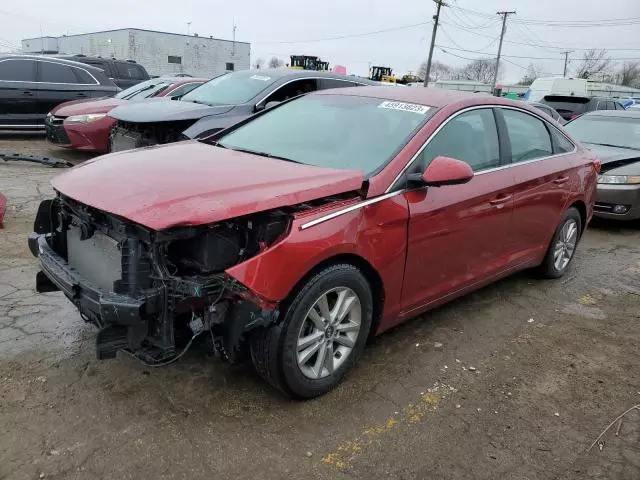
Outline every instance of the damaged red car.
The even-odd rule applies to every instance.
[[[217,355],[232,362],[249,355],[262,378],[297,399],[315,397],[335,387],[359,360],[367,339],[427,310],[519,270],[535,267],[546,277],[561,277],[567,270],[592,213],[599,160],[554,122],[527,105],[493,97],[423,88],[356,87],[321,91],[281,103],[209,138],[110,154],[79,165],[52,181],[58,196],[41,204],[28,244],[42,266],[36,282],[39,292],[60,290],[74,303],[86,321],[96,325],[98,358],[112,358],[122,349],[148,364],[161,365],[177,360],[199,335],[210,340]]]

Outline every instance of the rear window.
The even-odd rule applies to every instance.
[[[547,95],[539,102],[554,108],[564,119],[570,119],[572,115],[584,113],[590,100],[588,97],[568,96]]]
[[[139,65],[131,63],[122,63],[118,62],[116,65],[116,70],[118,74],[118,78],[125,79],[143,80],[148,78],[143,69]]]

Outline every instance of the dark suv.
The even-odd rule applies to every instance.
[[[579,116],[584,113],[597,110],[625,110],[615,99],[608,97],[590,97],[562,95],[547,95],[539,102],[554,108],[566,121],[571,120]]]
[[[9,55],[0,57],[0,129],[22,129],[43,128],[46,115],[58,104],[73,100],[112,96],[120,90],[104,73],[101,69],[80,63],[56,58],[31,55]]]
[[[150,77],[144,67],[133,60],[118,60],[113,58],[91,57],[79,54],[71,56],[58,56],[58,57],[83,63],[100,68],[104,71],[107,76],[117,84],[120,88],[125,89],[143,81],[148,80]]]

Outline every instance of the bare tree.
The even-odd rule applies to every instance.
[[[477,59],[468,64],[461,69],[460,74],[461,78],[486,83],[491,83],[493,80],[495,65],[494,59]]]
[[[434,81],[450,79],[453,73],[454,69],[450,66],[438,61],[434,61],[431,66],[429,83]],[[424,61],[420,66],[417,73],[417,76],[422,79],[426,76],[427,62],[428,61]]]
[[[530,63],[525,74],[522,78],[517,84],[526,86],[532,84],[534,80],[540,76],[540,70],[538,66]]]
[[[264,64],[264,59],[260,58],[257,58],[254,63],[254,64],[253,68],[258,69],[259,69],[263,68]]]
[[[617,74],[618,83],[625,86],[640,87],[640,62],[625,62],[620,69]]]
[[[284,62],[275,56],[271,58],[268,63],[269,68],[277,68],[282,66],[283,64],[284,66]]]
[[[586,79],[598,74],[603,74],[611,68],[612,61],[608,54],[607,50],[603,49],[600,50],[596,49],[591,49],[584,53],[581,62],[577,68],[576,73],[576,77]]]

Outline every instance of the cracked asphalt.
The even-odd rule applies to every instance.
[[[33,282],[37,267],[25,244],[38,203],[52,194],[48,181],[60,171],[28,163],[0,163],[0,189],[9,199],[5,228],[0,235],[0,479],[272,479],[309,477],[323,479],[379,478],[402,479],[640,479],[640,411],[632,411],[610,429],[588,453],[589,446],[617,416],[640,402],[640,224],[595,223],[587,229],[569,275],[557,281],[537,280],[529,271],[518,274],[413,320],[377,338],[367,349],[358,367],[339,388],[324,397],[306,402],[291,402],[262,382],[248,365],[228,366],[195,349],[173,366],[149,370],[123,354],[113,361],[97,362],[94,351],[95,332],[59,293],[35,295]],[[88,157],[51,149],[38,137],[0,136],[0,149],[61,156],[77,161]]]

